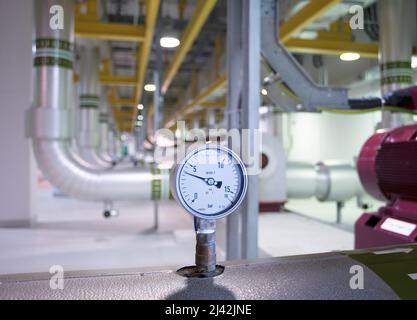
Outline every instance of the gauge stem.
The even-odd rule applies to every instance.
[[[195,257],[196,269],[197,273],[205,274],[209,276],[210,274],[214,274],[216,270],[216,233],[215,235],[216,224],[215,220],[210,220],[198,218],[196,220],[196,253]]]

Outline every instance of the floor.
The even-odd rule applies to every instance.
[[[64,197],[54,196],[51,187],[44,186],[37,192],[37,222],[32,229],[0,229],[0,274],[36,272],[48,272],[51,265],[60,265],[66,270],[81,270],[163,266],[178,267],[193,264],[195,242],[192,218],[173,201],[161,202],[159,208],[159,222],[158,229],[154,230],[154,206],[152,202],[132,203],[118,203],[117,207],[120,211],[120,216],[108,219],[102,218],[102,204],[84,202]],[[271,213],[259,215],[259,242],[260,256],[281,256],[349,249],[353,249],[353,234],[349,229],[318,221],[317,219],[293,213]],[[224,221],[218,224],[219,239],[217,256],[219,261],[224,260]],[[303,208],[303,204],[294,202],[297,209]]]

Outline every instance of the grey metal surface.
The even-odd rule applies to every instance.
[[[288,51],[284,48],[278,40],[279,23],[278,22],[278,10],[276,4],[276,0],[262,0],[261,16],[262,33],[261,31],[262,45],[262,54],[273,70],[279,74],[283,80],[303,102],[299,109],[307,111],[318,111],[320,106],[324,106],[332,108],[344,109],[348,109],[348,98],[346,89],[324,87],[316,85]]]
[[[364,265],[364,281],[365,285],[363,290],[351,290],[349,283],[352,276],[349,271],[352,265],[361,265],[347,256],[337,253],[324,254],[277,258],[245,262],[228,263],[223,274],[217,277],[208,279],[192,278],[185,278],[170,270],[163,271],[129,270],[98,271],[86,272],[73,272],[64,274],[64,290],[51,290],[49,283],[51,274],[29,274],[5,276],[0,276],[0,299],[216,299],[220,300],[249,299],[267,300],[272,299],[398,299],[397,295],[378,277]]]

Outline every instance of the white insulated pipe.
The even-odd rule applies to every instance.
[[[320,201],[344,202],[357,196],[365,195],[365,192],[361,185],[355,166],[345,163],[326,163],[320,162],[316,165],[300,162],[289,162],[286,169],[287,195],[288,199],[295,198],[306,198],[315,197]]]
[[[167,185],[168,174],[163,174],[156,170],[152,172],[140,170],[118,171],[99,170],[84,166],[75,160],[70,151],[70,144],[74,137],[73,122],[73,111],[70,105],[73,82],[73,71],[74,9],[72,0],[35,0],[36,20],[36,53],[34,59],[34,74],[35,78],[33,107],[28,112],[28,124],[33,143],[34,154],[40,169],[48,180],[63,193],[76,198],[95,201],[144,200],[157,195],[161,185]],[[64,16],[64,28],[55,30],[50,27],[50,9],[58,5],[64,10],[60,13]]]
[[[100,132],[99,143],[98,156],[102,159],[107,163],[113,163],[114,160],[110,152],[110,140],[112,138],[109,126],[109,112],[108,101],[107,88],[101,88],[100,96],[99,113],[99,128]]]
[[[379,24],[380,52],[381,88],[382,95],[386,96],[393,91],[412,86],[413,82],[413,75],[411,66],[412,48],[413,40],[410,31],[413,27],[412,21],[415,19],[416,9],[414,0],[379,0],[377,3]],[[392,128],[412,123],[413,121],[412,116],[399,113],[394,113],[390,111],[383,111],[382,116],[382,128]]]
[[[78,139],[80,156],[88,162],[98,166],[108,168],[112,160],[106,161],[100,157],[99,152],[100,137],[99,118],[100,90],[99,78],[100,62],[100,54],[99,47],[89,43],[84,43],[80,49],[80,78],[79,89],[80,115],[79,134]]]

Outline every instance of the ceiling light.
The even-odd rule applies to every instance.
[[[345,52],[340,55],[340,60],[345,61],[354,61],[359,59],[360,58],[360,54],[359,53],[351,52]]]
[[[160,46],[164,48],[175,48],[179,46],[180,45],[180,41],[178,38],[170,36],[167,36],[160,38]]]
[[[142,104],[138,104],[137,107],[138,110],[143,110],[144,109],[144,105]]]
[[[143,115],[138,115],[137,118],[139,120],[143,120],[144,116],[143,118]]]
[[[144,86],[144,90],[148,92],[154,92],[156,90],[156,86],[153,84],[147,84]]]
[[[262,89],[261,92],[262,95],[266,96],[268,93],[266,89]]]

